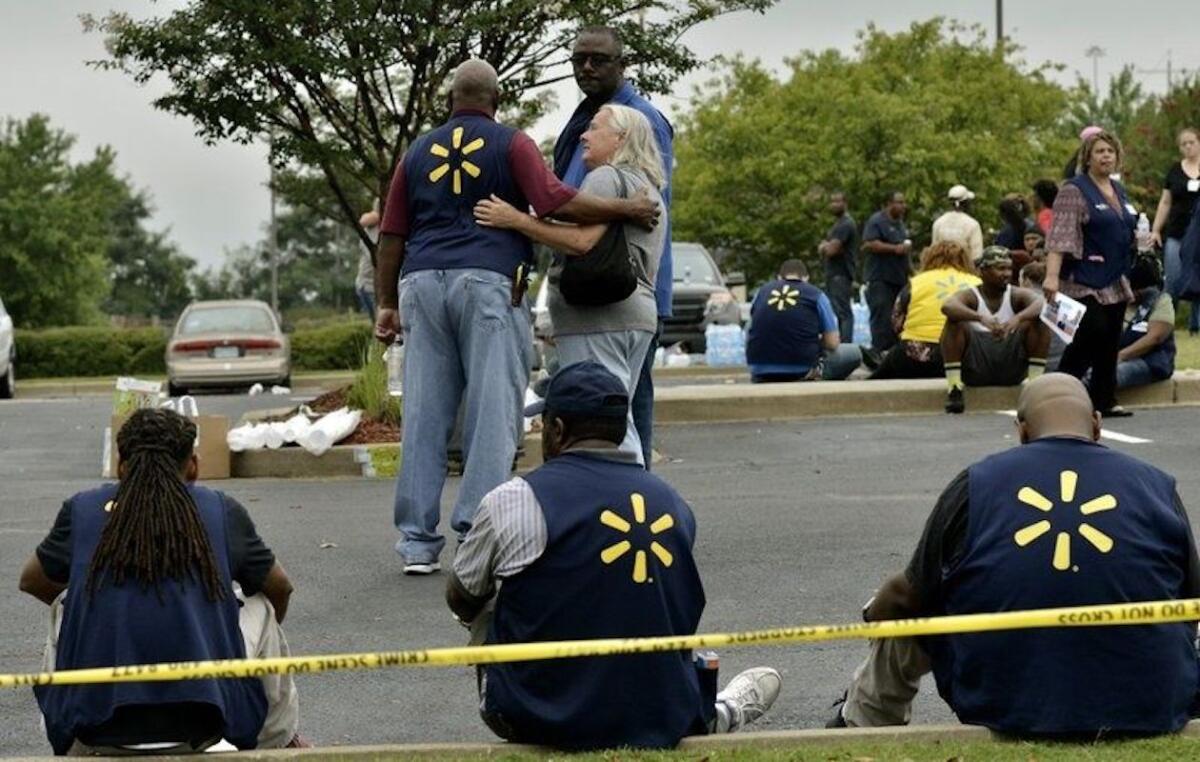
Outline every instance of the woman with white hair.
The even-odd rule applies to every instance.
[[[483,225],[517,230],[531,239],[554,248],[557,253],[548,274],[550,319],[558,360],[562,366],[588,360],[600,363],[622,380],[631,397],[658,324],[654,286],[667,227],[660,225],[650,232],[635,225],[624,225],[624,235],[637,283],[632,293],[618,301],[598,306],[571,304],[559,288],[566,257],[583,257],[594,249],[606,232],[606,225],[574,226],[541,220],[494,197],[480,202],[475,209],[476,222]],[[580,190],[602,197],[629,197],[643,191],[661,205],[660,189],[665,185],[661,157],[649,121],[638,110],[610,103],[599,110],[581,137],[584,161],[589,172]],[[619,448],[644,465],[641,444],[630,413],[625,439]]]

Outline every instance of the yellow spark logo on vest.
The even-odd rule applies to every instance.
[[[633,549],[632,541],[625,539],[602,550],[600,557],[603,563],[607,565],[612,564]],[[610,509],[605,509],[600,516],[600,523],[621,533],[628,534],[634,525]],[[635,552],[632,576],[633,581],[640,584],[654,581],[648,576],[647,555],[645,550],[639,549]],[[646,510],[644,496],[638,493],[631,493],[630,500],[634,519],[637,524],[646,524]],[[648,526],[652,535],[658,535],[670,529],[675,525],[671,514],[663,514]],[[673,564],[673,556],[666,548],[656,541],[651,541],[649,549],[666,568]]]
[[[959,280],[956,275],[950,274],[946,279],[935,281],[934,285],[939,289],[936,294],[937,301],[943,302],[953,295],[971,287],[970,283]]]
[[[779,289],[773,289],[770,293],[768,300],[768,306],[776,307],[780,311],[796,306],[800,292],[796,289],[788,285],[784,285]]]
[[[1052,567],[1059,571],[1078,570],[1077,566],[1073,567],[1071,561],[1071,534],[1061,530],[1056,536]],[[1101,553],[1106,555],[1114,546],[1114,539],[1085,521],[1078,525],[1078,534]],[[1018,530],[1014,535],[1016,545],[1026,547],[1051,529],[1051,521],[1044,519]],[[1050,513],[1056,505],[1032,487],[1026,486],[1020,489],[1017,495],[1019,501],[1042,512]],[[1079,511],[1084,517],[1118,508],[1118,500],[1111,494],[1105,494],[1089,500],[1079,505]],[[1065,470],[1060,473],[1060,500],[1064,505],[1073,502],[1075,498],[1078,476],[1075,471]]]
[[[452,192],[456,195],[462,195],[462,171],[474,178],[478,178],[482,172],[478,166],[463,158],[485,147],[485,141],[481,136],[462,147],[463,127],[459,126],[452,131],[452,148],[460,153],[460,168],[453,169],[452,176]],[[430,182],[436,183],[452,170],[450,162],[446,161],[435,168],[427,175]],[[430,147],[430,153],[440,158],[449,159],[452,151],[437,143],[433,143]]]

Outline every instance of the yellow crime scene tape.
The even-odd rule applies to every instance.
[[[1200,599],[1131,603],[829,625],[804,626],[726,633],[622,639],[579,640],[311,656],[150,664],[23,674],[0,675],[0,688],[52,685],[69,685],[253,677],[281,674],[310,674],[334,671],[413,667],[444,667],[700,649],[775,645],[853,639],[871,639],[975,633],[1018,629],[1136,625],[1200,621]]]

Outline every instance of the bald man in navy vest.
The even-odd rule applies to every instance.
[[[463,412],[464,473],[450,522],[460,539],[467,532],[481,497],[508,477],[521,433],[521,411],[532,360],[531,321],[523,290],[532,264],[532,244],[517,232],[476,225],[471,211],[479,200],[495,196],[522,210],[532,207],[537,214],[585,224],[619,220],[654,226],[660,210],[644,196],[627,199],[602,199],[567,188],[548,170],[532,138],[493,119],[500,99],[495,68],[483,60],[468,60],[457,68],[450,88],[451,116],[447,122],[413,141],[393,174],[382,223],[376,279],[377,302],[376,337],[389,345],[402,330],[405,347],[402,453],[393,517],[402,536],[396,545],[407,575],[438,572],[445,539],[438,531],[448,443],[461,401]]]

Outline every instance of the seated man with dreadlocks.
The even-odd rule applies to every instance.
[[[119,483],[79,493],[64,503],[53,528],[23,569],[19,588],[51,606],[51,627],[46,656],[48,670],[288,655],[281,627],[293,586],[258,534],[245,509],[227,495],[195,485],[198,463],[193,449],[198,429],[191,421],[169,410],[149,409],[134,412],[117,436]],[[291,677],[143,682],[34,688],[54,753],[183,752],[207,748],[223,738],[240,748],[299,746],[297,698]]]

